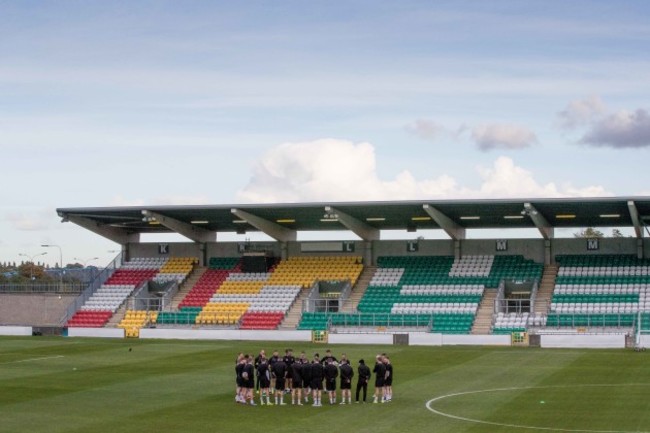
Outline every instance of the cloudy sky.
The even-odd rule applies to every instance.
[[[330,2],[112,1],[0,2],[0,134],[2,199],[0,203],[0,262],[43,252],[42,243],[61,245],[65,261],[101,257],[96,263],[106,263],[116,245],[71,224],[61,224],[54,208],[90,206],[448,198],[650,195],[650,25],[650,3],[643,1],[526,1],[336,1]],[[51,249],[45,260],[58,262],[58,251]]]

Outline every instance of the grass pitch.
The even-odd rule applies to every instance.
[[[361,404],[328,406],[325,396],[323,408],[284,406],[244,406],[234,403],[234,358],[239,351],[255,354],[261,349],[282,351],[289,346],[296,352],[324,352],[326,346],[309,344],[193,341],[114,340],[32,337],[0,338],[0,433],[112,432],[233,432],[237,431],[292,432],[296,431],[323,432],[524,432],[533,427],[553,431],[650,432],[650,354],[621,350],[548,350],[521,348],[358,346],[329,345],[336,356],[344,352],[355,362],[362,356],[370,366],[375,353],[390,353],[395,370],[394,401],[386,404]]]

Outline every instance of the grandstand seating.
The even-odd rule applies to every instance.
[[[318,280],[342,281],[346,280],[350,280],[352,285],[355,284],[363,268],[361,257],[351,256],[334,256],[328,257],[312,256],[306,257],[301,256],[299,257],[292,257],[279,263],[267,282],[272,285],[299,285],[304,288],[309,288]]]
[[[498,313],[495,319],[494,325],[492,329],[492,334],[510,334],[513,332],[522,332],[527,330],[528,321],[530,316],[529,312],[525,312],[520,314],[516,313]]]
[[[118,324],[118,328],[125,329],[125,337],[138,337],[140,328],[146,325],[147,322],[156,320],[158,312],[150,312],[142,311],[128,310],[120,323]]]
[[[540,279],[543,266],[525,259],[521,256],[465,256],[457,260],[450,256],[394,256],[378,258],[378,268],[358,306],[359,314],[357,323],[373,323],[368,326],[383,326],[375,324],[385,322],[398,327],[405,317],[427,318],[431,323],[433,332],[456,333],[469,333],[478,307],[486,287],[496,287],[503,278],[522,279]],[[335,312],[324,316],[320,313],[308,314],[304,313],[298,329],[322,329],[331,321],[332,325],[337,324],[340,318]],[[373,321],[373,314],[377,319]]]
[[[190,257],[178,257],[176,258],[171,258],[161,267],[159,272],[153,279],[157,282],[162,283],[170,281],[176,281],[179,285],[185,280],[192,271],[194,267],[194,265],[198,263],[198,258]]]
[[[238,325],[244,329],[276,329],[300,292],[302,286],[298,283],[304,280],[311,266],[284,266],[284,275],[275,281],[288,281],[293,277],[296,284],[275,284],[271,283],[278,268],[273,267],[266,273],[249,273],[241,272],[239,258],[214,258],[209,259],[209,268],[182,301],[178,312],[167,312],[158,318],[158,324],[228,325],[233,326]],[[328,275],[341,275],[340,266]],[[312,257],[309,261],[312,266],[317,262]]]
[[[66,324],[67,327],[90,327],[92,328],[103,327],[113,314],[113,311],[78,311]]]
[[[189,264],[190,268],[199,259],[193,258],[136,258],[126,262],[110,276],[104,284],[92,294],[67,323],[67,327],[101,327],[105,325],[113,314],[124,302],[136,288],[146,281],[154,278],[164,269],[171,271],[169,275],[173,273],[178,274],[182,269],[186,270]]]
[[[635,315],[639,312],[650,311],[650,261],[630,255],[565,255],[556,257],[556,261],[560,264],[546,326],[631,326]]]

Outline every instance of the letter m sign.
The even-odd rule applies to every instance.
[[[598,250],[599,248],[599,240],[596,238],[592,239],[587,239],[587,250]]]

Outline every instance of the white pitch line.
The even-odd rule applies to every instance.
[[[469,391],[449,394],[434,398],[426,402],[425,407],[430,411],[438,415],[453,419],[480,424],[504,427],[534,430],[553,431],[572,432],[595,433],[650,433],[650,432],[638,431],[608,430],[572,429],[531,426],[503,423],[494,422],[464,417],[447,413],[434,409],[431,405],[436,402],[447,398],[465,395],[505,391],[539,389],[559,388],[580,387],[607,387],[630,386],[649,386],[650,384],[633,383],[635,384],[582,384],[532,387],[516,387]]]
[[[63,356],[65,355],[58,355],[54,356],[36,358],[33,358],[27,359],[8,362],[0,363],[0,365],[14,364],[17,363],[30,362],[42,360],[56,359],[65,357]]]

